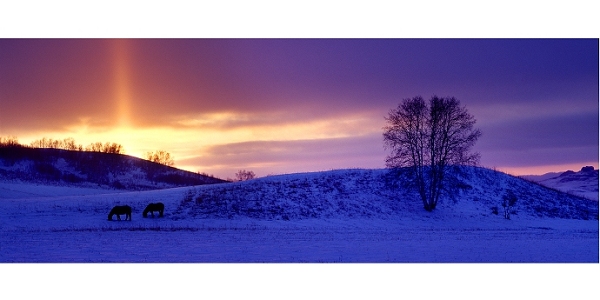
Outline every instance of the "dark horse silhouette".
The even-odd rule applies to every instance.
[[[131,207],[126,205],[124,206],[116,206],[112,208],[108,216],[108,220],[112,221],[112,217],[113,215],[117,215],[117,219],[121,221],[120,215],[126,215],[125,221],[126,220],[132,221],[131,220]]]
[[[160,202],[156,203],[151,203],[144,209],[143,213],[143,217],[146,218],[149,211],[150,212],[154,218],[154,216],[153,212],[156,211],[160,212],[159,213],[159,217],[163,217],[164,209],[164,204]]]

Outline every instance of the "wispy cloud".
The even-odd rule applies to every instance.
[[[320,139],[298,140],[253,141],[209,146],[202,149],[199,155],[180,161],[182,165],[193,165],[200,166],[209,173],[214,172],[225,172],[231,176],[239,169],[252,169],[260,176],[278,173],[284,173],[291,168],[298,172],[336,169],[337,168],[380,168],[384,167],[383,157],[385,156],[382,145],[382,139],[380,134],[371,134],[369,135],[340,138],[326,138]]]

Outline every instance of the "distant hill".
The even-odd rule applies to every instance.
[[[503,218],[502,196],[510,191],[518,198],[514,209],[515,219],[524,218],[552,218],[598,220],[598,202],[558,191],[527,180],[484,168],[472,167],[453,168],[448,177],[447,189],[434,212],[426,212],[416,191],[409,186],[409,181],[405,169],[393,174],[388,170],[345,170],[272,176],[224,185],[204,186],[190,189],[174,213],[174,219],[199,218],[247,218],[280,220],[365,218],[370,219],[399,219],[420,217],[445,219],[450,217],[469,218]]]
[[[557,189],[561,191],[581,196],[598,201],[599,197],[599,170],[594,170],[594,166],[586,166],[577,172],[570,170],[565,172],[549,173],[542,175],[534,175],[522,176],[523,178],[537,182],[545,186]]]
[[[126,155],[95,152],[40,148],[32,148],[17,146],[10,147],[0,147],[0,180],[42,183],[46,184],[129,190],[148,190],[218,183],[227,182],[220,179],[171,167]]]

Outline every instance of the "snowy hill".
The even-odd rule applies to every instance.
[[[132,190],[148,190],[225,182],[216,178],[181,170],[127,155],[80,151],[72,151],[56,149],[45,149],[21,147],[0,147],[0,181],[16,183],[22,182],[56,186],[69,186],[77,188],[82,188]]]
[[[598,201],[599,197],[599,171],[594,169],[591,165],[583,168],[578,172],[570,171],[555,173],[549,173],[537,176],[536,175],[522,176],[525,178],[539,183],[546,186],[557,189],[561,191],[581,196]]]
[[[513,213],[525,217],[543,217],[573,219],[598,219],[598,203],[593,201],[560,192],[513,176],[483,168],[461,167],[453,171],[447,192],[435,212],[431,214],[425,212],[416,192],[407,186],[407,177],[401,172],[396,177],[387,170],[348,170],[275,176],[224,185],[207,186],[190,189],[174,213],[177,218],[236,218],[243,217],[278,220],[343,218],[392,219],[425,216],[437,218],[445,218],[449,216],[490,217],[499,217],[493,212],[502,210],[502,196],[510,190],[514,193],[518,200]]]

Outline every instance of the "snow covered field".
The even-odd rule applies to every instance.
[[[313,182],[323,183],[320,173],[273,177],[247,182],[140,192],[116,193],[112,190],[76,190],[65,188],[53,187],[2,184],[0,190],[27,190],[48,196],[24,197],[18,192],[14,198],[1,197],[0,228],[0,262],[42,263],[87,262],[108,262],[233,263],[291,263],[302,262],[323,263],[405,263],[412,262],[435,263],[505,263],[509,262],[598,263],[598,221],[537,217],[521,213],[508,220],[480,209],[479,201],[442,206],[433,213],[425,212],[416,201],[405,203],[395,213],[378,198],[368,199],[368,206],[363,198],[373,196],[374,192],[356,192],[349,188],[361,188],[356,182],[342,188],[347,194],[334,196],[318,191],[314,193],[336,207],[319,206],[317,210],[328,217],[309,217],[315,213],[300,206],[313,201],[298,189],[315,190]],[[269,215],[270,207],[257,212],[252,203],[247,209],[228,198],[237,193],[247,200],[260,196],[264,204],[270,201],[264,189],[284,189],[281,193],[299,196],[303,202],[288,197],[287,202],[275,203],[273,207],[284,207],[287,215]],[[227,211],[237,210],[239,215],[220,217],[221,211],[203,214],[204,205],[210,202],[210,193],[220,195],[228,204]],[[107,221],[107,214],[113,205],[130,205],[133,209],[132,221]],[[165,218],[142,218],[142,211],[148,202],[165,202]],[[358,181],[379,173],[359,172],[352,176]],[[287,185],[281,187],[282,180],[297,187],[292,194]],[[260,218],[247,217],[251,207]],[[329,172],[328,178],[336,182],[336,172]]]
[[[270,225],[263,222],[219,223],[176,224],[152,220],[146,224],[136,222],[110,227],[79,227],[75,226],[55,227],[47,230],[36,227],[24,227],[2,231],[1,262],[169,262],[173,263],[240,262],[282,262],[286,263],[303,262],[359,262],[379,263],[402,262],[450,262],[454,263],[475,262],[567,262],[571,263],[588,262],[598,263],[598,240],[597,229],[588,221],[552,222],[527,222],[516,228],[482,228],[474,226],[433,227],[422,225],[412,226],[383,223],[359,225],[355,223],[321,224],[314,222],[301,222],[283,225],[279,220]]]

